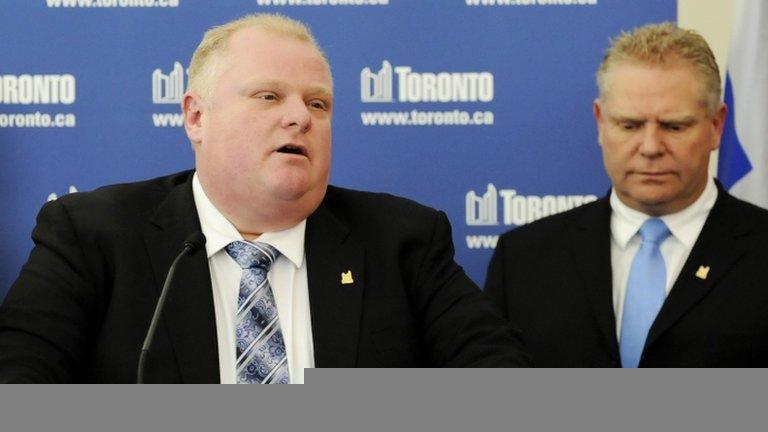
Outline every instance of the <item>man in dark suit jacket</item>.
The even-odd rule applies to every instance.
[[[720,80],[715,60],[705,41],[695,33],[666,24],[641,27],[614,40],[598,73],[599,98],[593,104],[605,166],[613,185],[610,196],[560,215],[551,216],[502,235],[489,268],[485,293],[525,333],[527,346],[537,366],[560,367],[671,367],[768,366],[768,248],[768,211],[732,197],[708,175],[709,155],[718,146],[727,109],[720,101]],[[641,227],[653,219],[664,222],[667,237],[645,249],[660,252],[663,263],[652,270],[635,264],[645,244]],[[655,308],[649,312],[644,303],[656,288],[660,296]],[[648,282],[659,266],[663,272],[660,285]]]
[[[493,309],[454,261],[449,225],[445,214],[390,195],[356,192],[328,186],[333,82],[326,59],[303,24],[280,16],[256,14],[208,31],[194,55],[189,69],[190,87],[183,100],[185,127],[196,155],[196,170],[138,183],[112,186],[63,197],[42,207],[33,236],[35,247],[0,310],[0,382],[134,382],[140,349],[169,266],[190,234],[201,230],[245,247],[274,248],[278,252],[265,285],[247,294],[251,267],[242,270],[221,242],[214,250],[210,236],[205,249],[180,259],[155,341],[146,364],[146,382],[249,382],[260,368],[269,366],[262,382],[303,380],[303,367],[479,367],[528,365],[518,334]],[[289,257],[274,238],[286,232],[299,232],[299,257]],[[251,303],[244,296],[266,293],[270,298]],[[281,279],[290,285],[282,299],[277,295]],[[274,310],[291,312],[276,320]]]

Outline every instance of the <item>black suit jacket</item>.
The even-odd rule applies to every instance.
[[[33,233],[34,249],[0,309],[0,382],[134,382],[140,348],[168,268],[190,233],[201,230],[191,189],[191,171],[139,183],[105,187],[93,192],[71,194],[43,206]],[[329,187],[323,203],[307,220],[305,243],[316,367],[520,366],[529,364],[517,332],[507,326],[454,261],[449,224],[444,214],[401,198]],[[219,364],[211,281],[205,253],[198,253],[181,260],[167,299],[166,308],[146,368],[147,382],[219,382]],[[341,272],[352,271],[354,284],[341,285]]]
[[[608,198],[600,200],[510,231],[501,237],[489,268],[485,293],[525,334],[527,348],[537,366],[552,367],[620,367],[620,361],[613,304],[610,247],[610,206]],[[718,185],[718,198],[685,264],[649,332],[640,367],[685,367],[768,366],[768,212],[731,196]],[[696,276],[699,266],[709,266],[710,270],[705,280]]]

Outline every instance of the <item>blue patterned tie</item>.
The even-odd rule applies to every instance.
[[[622,324],[620,334],[620,351],[622,367],[632,368],[638,366],[649,330],[657,315],[666,297],[666,267],[660,249],[660,244],[671,234],[668,228],[662,220],[657,218],[650,218],[642,225],[639,231],[643,241],[633,260],[629,274],[623,312]]]
[[[276,304],[267,276],[270,267],[280,253],[272,246],[257,242],[235,241],[226,246],[225,250],[243,270],[240,283],[236,324],[236,370],[238,383],[289,384],[289,376],[285,346],[280,326]]]

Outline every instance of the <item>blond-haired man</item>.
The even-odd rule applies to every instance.
[[[144,368],[146,382],[301,383],[307,367],[526,366],[518,333],[493,311],[454,260],[449,227],[445,214],[393,196],[352,191],[328,186],[334,88],[328,63],[304,24],[280,16],[255,14],[208,31],[190,63],[190,87],[182,101],[186,131],[195,153],[196,170],[151,180],[67,196],[44,206],[33,234],[36,246],[0,311],[0,382],[134,382],[141,344],[168,268],[191,233],[202,232],[207,240],[203,250],[180,259],[157,336]]]
[[[597,73],[599,95],[593,106],[605,168],[613,186],[608,198],[513,230],[502,236],[489,268],[486,289],[488,296],[522,329],[534,361],[539,366],[589,367],[738,366],[768,366],[768,324],[764,318],[768,307],[768,274],[764,271],[768,238],[768,212],[731,197],[708,173],[710,152],[718,148],[727,110],[720,99],[720,74],[711,51],[702,36],[669,23],[642,26],[613,40]]]

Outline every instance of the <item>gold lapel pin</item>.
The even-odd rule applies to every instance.
[[[341,283],[342,285],[353,284],[354,282],[351,270],[347,270],[346,272],[342,272],[341,275]]]
[[[704,265],[700,266],[695,274],[695,276],[703,280],[707,280],[706,279],[710,270],[710,266],[702,266]]]

